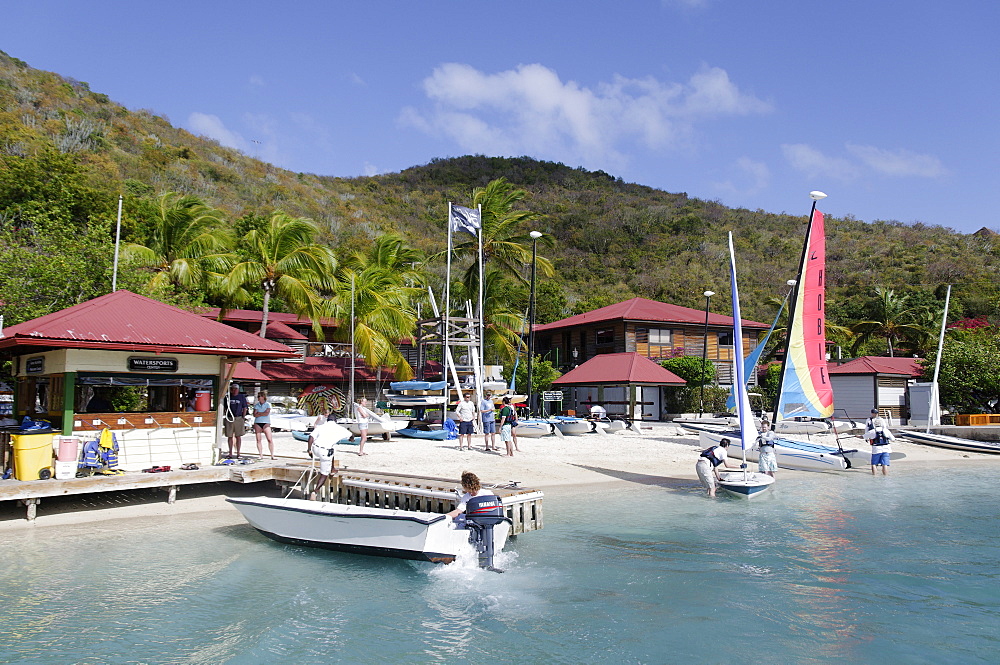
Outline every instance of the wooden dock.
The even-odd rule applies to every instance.
[[[94,476],[62,480],[56,479],[27,481],[9,480],[0,481],[0,501],[21,501],[27,507],[27,520],[35,520],[39,503],[43,498],[140,489],[161,489],[167,493],[167,503],[174,503],[179,487],[186,485],[220,482],[250,483],[273,481],[286,492],[296,491],[304,495],[304,484],[310,480],[310,466],[306,462],[282,460],[268,461],[249,465],[204,466],[196,470],[177,470],[155,473],[134,472],[111,476]],[[337,503],[363,506],[444,513],[454,509],[459,497],[460,480],[454,479],[417,477],[412,475],[352,470],[341,471],[330,478],[323,498]],[[543,528],[542,492],[510,485],[494,486],[484,485],[500,497],[513,526],[511,534],[515,535]]]

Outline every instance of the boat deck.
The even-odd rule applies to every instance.
[[[285,490],[293,489],[302,492],[304,482],[308,481],[309,465],[301,460],[280,459],[273,462],[269,460],[250,465],[204,466],[196,470],[177,470],[155,473],[131,472],[120,475],[25,481],[0,479],[0,501],[21,501],[26,505],[28,521],[35,519],[40,501],[45,498],[140,489],[161,489],[167,493],[167,503],[174,503],[179,487],[186,485],[223,482],[250,483],[273,481]],[[455,479],[418,477],[410,475],[352,470],[331,476],[324,498],[336,503],[446,513],[455,507],[460,480]],[[508,516],[513,522],[512,535],[542,529],[542,492],[518,487],[492,487],[486,484],[502,499]]]

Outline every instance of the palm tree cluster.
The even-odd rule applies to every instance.
[[[224,310],[259,306],[263,312],[259,335],[265,336],[269,313],[275,302],[291,312],[310,320],[318,338],[322,339],[324,318],[354,324],[336,326],[336,341],[353,340],[358,353],[372,369],[390,368],[398,379],[412,378],[413,370],[399,350],[398,343],[416,333],[417,311],[431,277],[430,262],[444,259],[443,253],[427,258],[394,233],[376,237],[366,251],[353,251],[338,257],[332,248],[319,243],[320,229],[313,221],[276,212],[241,235],[235,232],[223,213],[207,206],[197,197],[169,192],[158,198],[140,240],[126,245],[123,257],[132,266],[149,274],[144,289],[151,294],[200,293],[205,301],[218,305]],[[503,362],[515,356],[524,326],[524,267],[532,262],[530,224],[539,220],[539,215],[516,207],[527,195],[501,178],[472,191],[472,206],[482,206],[482,239],[484,266],[484,326],[490,360]],[[455,244],[453,257],[470,263],[453,289],[460,303],[478,293],[477,238]],[[549,259],[537,256],[537,268],[544,277],[554,273]],[[552,236],[541,236],[543,246],[552,247]]]

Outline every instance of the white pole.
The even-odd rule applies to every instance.
[[[442,372],[442,379],[447,380],[449,351],[449,334],[450,294],[452,239],[452,204],[449,200],[447,224],[448,229],[447,242],[447,260],[445,294],[443,317],[442,321],[444,326],[443,337],[443,347],[446,352],[442,354],[443,371]]]
[[[478,230],[478,254],[479,288],[478,296],[479,324],[479,372],[480,382],[485,376],[485,340],[484,333],[485,329],[484,318],[484,271],[483,248],[483,239],[484,227],[482,213],[482,207],[480,203],[477,207],[479,214],[480,227]]]
[[[930,428],[932,425],[940,425],[940,407],[938,383],[944,337],[946,329],[947,320],[950,298],[951,285],[949,284],[947,289],[945,306],[942,321],[932,384],[931,397],[927,426],[925,433],[930,433]]]
[[[351,365],[350,388],[350,399],[353,411],[353,405],[356,401],[355,390],[356,357],[355,348],[355,277],[352,272],[351,279],[351,333],[350,337],[351,343]]]
[[[119,195],[117,215],[116,234],[115,251],[114,255],[112,292],[117,291],[117,272],[119,260],[120,235],[122,211],[123,196]]]

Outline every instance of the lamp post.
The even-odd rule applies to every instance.
[[[534,332],[535,310],[536,267],[537,251],[537,240],[544,234],[532,230],[529,234],[532,240],[532,256],[529,307],[529,330],[527,370],[527,382],[529,415],[536,413],[532,380],[533,381],[532,367],[534,352],[534,342],[535,336]]]
[[[716,293],[710,290],[706,290],[703,294],[706,298],[705,315],[705,321],[703,337],[702,379],[700,395],[700,410],[699,417],[702,417],[704,412],[704,397],[705,371],[707,363],[707,346],[708,324],[710,305],[710,298]]]

